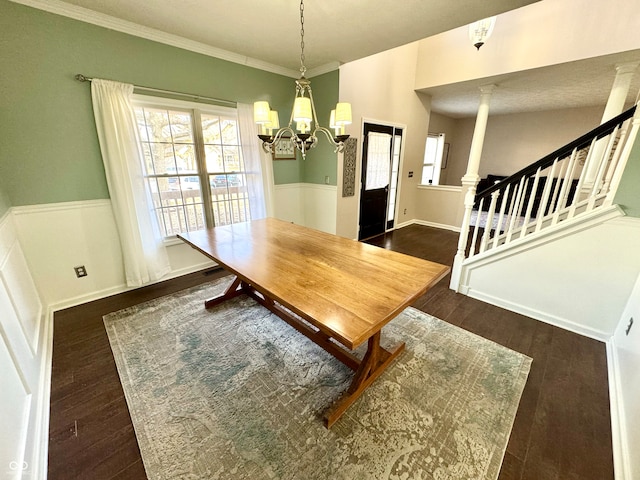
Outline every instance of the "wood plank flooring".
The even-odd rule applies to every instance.
[[[418,309],[534,358],[532,368],[522,397],[500,475],[499,480],[614,480],[605,345],[601,343],[450,291],[448,276],[414,304]],[[224,271],[193,274],[57,312],[54,317],[54,337],[49,448],[49,480],[86,479],[97,480],[146,478],[136,439],[102,319],[105,314],[221,277]],[[451,264],[457,243],[457,234],[435,228],[413,225],[373,239],[369,243],[441,263]]]

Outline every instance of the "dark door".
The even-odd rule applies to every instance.
[[[389,228],[393,228],[398,170],[400,153],[401,131],[391,126],[379,125],[365,123],[363,132],[362,185],[360,201],[359,240],[365,239],[383,233]]]

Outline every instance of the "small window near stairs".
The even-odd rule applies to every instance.
[[[424,160],[423,163],[421,181],[421,185],[438,185],[439,183],[444,149],[445,139],[444,133],[436,134],[429,133],[426,140]]]

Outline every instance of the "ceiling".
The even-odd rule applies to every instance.
[[[13,0],[28,5],[108,27],[294,77],[299,76],[300,58],[300,6],[297,0],[179,0]],[[340,64],[355,60],[465,25],[476,20],[524,6],[539,0],[308,0],[304,7],[305,64],[310,76],[334,69]],[[609,95],[615,74],[615,64],[640,60],[640,50],[570,63],[422,90],[431,97],[433,111],[456,117],[474,116],[477,111],[480,85],[495,83],[498,87],[491,99],[491,114],[501,114],[537,110],[604,105]],[[633,102],[640,87],[640,74],[636,74],[627,101]]]
[[[292,70],[296,74],[300,65],[300,0],[182,0],[178,1],[156,0],[46,0],[46,3],[54,2],[74,5],[130,22]],[[305,63],[309,71],[327,64],[346,63],[470,23],[474,21],[533,3],[537,0],[308,0],[304,6],[305,52]]]
[[[640,62],[640,49],[616,54],[596,57],[584,60],[475,80],[425,89],[420,91],[431,96],[431,107],[432,111],[456,118],[475,116],[479,105],[480,93],[479,89],[482,85],[493,84],[497,86],[491,97],[490,109],[491,115],[550,110],[565,108],[575,108],[605,105],[612,89],[616,71],[616,65],[635,62]],[[640,68],[632,78],[626,101],[627,104],[637,103],[640,92]]]

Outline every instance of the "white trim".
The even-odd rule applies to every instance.
[[[340,63],[336,61],[337,62],[330,62],[326,64],[308,70],[306,76],[311,79],[314,77],[328,73],[332,71],[339,70]],[[296,79],[299,75],[299,72],[296,76]]]
[[[50,404],[52,369],[53,335],[54,330],[53,325],[53,310],[47,309],[46,317],[44,318],[43,337],[40,355],[41,355],[40,374],[38,389],[38,396],[35,400],[37,403],[36,418],[37,426],[35,432],[34,439],[36,454],[35,452],[34,457],[38,463],[32,468],[35,471],[34,478],[47,479],[48,463],[49,429],[50,419]]]
[[[487,294],[477,290],[472,289],[465,285],[460,287],[460,292],[471,297],[485,302],[529,317],[561,328],[599,341],[606,342],[610,337],[611,333],[582,326],[563,318],[522,305]]]
[[[206,261],[193,266],[172,271],[167,275],[156,282],[152,282],[139,287],[127,287],[126,284],[122,284],[102,290],[94,291],[88,294],[65,299],[64,300],[50,305],[49,309],[54,313],[61,310],[104,298],[114,295],[137,289],[142,288],[176,278],[182,276],[213,268],[219,265],[212,261]]]
[[[100,199],[96,200],[90,200],[74,201],[54,203],[40,204],[21,206],[15,206],[10,209],[14,215],[19,215],[39,213],[45,213],[55,211],[66,211],[74,209],[94,208],[108,206],[112,205],[110,199]]]
[[[299,78],[299,72],[257,59],[242,55],[168,33],[87,9],[83,7],[75,6],[59,0],[11,0],[11,1],[27,6],[95,25],[101,27],[168,45],[261,70],[294,78]],[[317,67],[317,71],[323,71],[325,67]],[[91,75],[91,71],[83,73]]]
[[[302,183],[286,183],[284,184],[274,184],[274,190],[275,190],[298,189],[303,187],[306,184]]]
[[[412,223],[425,226],[437,228],[445,230],[448,230],[459,233],[461,230],[460,226],[456,226],[427,221],[423,220],[417,220],[417,219],[412,221]]]
[[[321,190],[326,191],[337,192],[337,185],[318,184],[312,183],[303,183],[299,184],[301,188],[310,189]]]
[[[627,436],[626,427],[626,418],[622,402],[623,397],[622,393],[623,389],[620,383],[618,356],[614,337],[611,337],[606,343],[607,366],[610,403],[611,428],[612,432],[612,445],[614,465],[614,476],[615,480],[631,480],[631,473],[630,454],[626,440]]]
[[[564,221],[535,233],[528,235],[521,239],[514,240],[508,244],[484,252],[464,260],[462,266],[461,279],[467,279],[469,271],[475,268],[495,261],[499,258],[506,258],[581,231],[606,222],[618,219],[625,215],[622,209],[617,204],[607,207],[602,207],[569,220]]]
[[[462,190],[462,186],[442,185],[428,185],[420,184],[416,187],[420,190],[435,190],[440,191],[455,192],[460,193]]]

